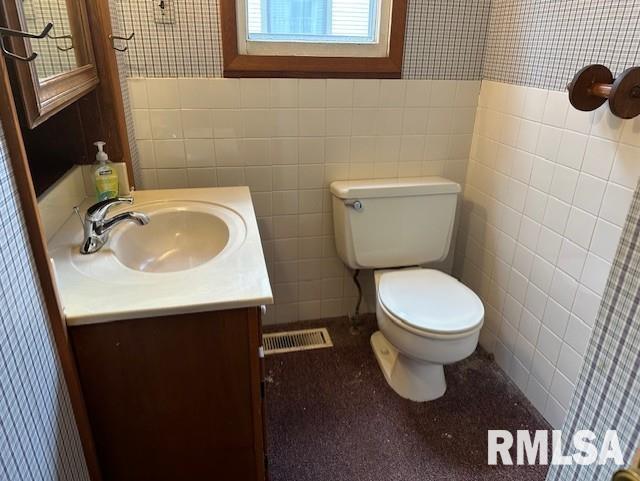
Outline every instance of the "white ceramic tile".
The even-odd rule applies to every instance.
[[[640,175],[640,148],[622,144],[620,144],[617,151],[610,177],[611,181],[622,185],[631,189],[635,189]]]
[[[298,104],[298,79],[270,79],[270,106],[273,108],[295,108]]]
[[[592,235],[595,228],[596,218],[588,213],[572,207],[568,220],[565,234],[567,238],[583,248],[587,249],[589,247]]]
[[[432,80],[431,85],[430,106],[438,108],[443,107],[450,107],[454,106],[458,87],[458,82],[454,80]]]
[[[567,112],[569,108],[569,104],[566,92],[561,92],[551,91],[548,95],[542,120],[545,124],[560,128],[565,126]]]
[[[222,187],[235,186],[239,186],[246,185],[246,182],[244,174],[244,168],[240,167],[219,167],[217,170],[217,179],[218,185]]]
[[[572,203],[578,179],[578,171],[560,165],[556,165],[549,193],[561,200],[567,203]]]
[[[300,108],[324,108],[326,105],[326,81],[322,79],[300,79],[298,86],[298,104]]]
[[[325,127],[326,123],[325,109],[301,109],[298,114],[299,116],[299,135],[309,137],[324,137],[326,131]]]
[[[130,78],[128,82],[129,94],[132,109],[146,109],[149,107],[146,86],[146,79],[138,78]]]
[[[560,371],[556,371],[554,375],[550,389],[550,393],[565,409],[569,406],[575,387]]]
[[[269,108],[270,104],[269,100],[270,92],[270,86],[269,79],[264,79],[242,78],[239,85],[240,91],[240,100],[242,108],[248,108],[252,109],[261,108]]]
[[[228,109],[226,110],[213,110],[213,124],[214,136],[217,138],[240,138],[243,134],[243,122],[242,111]]]
[[[270,155],[271,161],[274,165],[281,164],[292,165],[298,163],[299,149],[297,138],[277,138],[270,141]]]
[[[154,109],[176,109],[180,108],[180,100],[177,79],[166,79],[154,78],[146,80],[146,86],[149,108]]]
[[[552,333],[549,329],[542,325],[538,339],[537,348],[553,365],[557,360],[562,342],[562,340]]]
[[[405,83],[405,107],[410,108],[417,108],[429,106],[431,89],[431,82],[426,80],[407,80]],[[468,97],[472,95],[467,91],[463,90],[460,94],[460,105],[463,106],[474,106],[465,104],[471,100]],[[476,100],[478,92],[476,89]]]
[[[209,139],[213,138],[213,123],[212,112],[209,110],[193,110],[183,109],[181,112],[181,116],[183,135],[185,139]]]
[[[187,170],[183,168],[179,169],[156,169],[157,181],[157,187],[161,189],[187,188],[188,186]]]
[[[214,142],[216,162],[218,166],[239,166],[244,165],[244,160],[241,155],[241,142],[236,139],[216,139]]]
[[[215,160],[214,141],[210,139],[189,139],[184,142],[185,147],[186,163],[188,167],[211,167],[215,165]]]
[[[531,367],[531,372],[533,376],[540,385],[548,390],[551,384],[554,372],[554,365],[550,363],[548,359],[543,355],[541,351],[535,350]]]
[[[558,154],[558,162],[567,167],[574,169],[580,169],[586,150],[588,139],[586,135],[568,131],[564,131],[562,137]]]
[[[571,316],[564,338],[564,341],[576,351],[579,355],[584,355],[592,332],[590,328],[575,316]]]
[[[554,429],[561,429],[563,425],[567,413],[567,409],[563,406],[551,395],[547,398],[547,403],[543,412],[543,414],[550,423]]]
[[[574,197],[574,205],[583,210],[595,215],[599,212],[606,187],[606,182],[601,179],[582,172],[579,176]]]
[[[594,326],[601,299],[602,298],[592,291],[581,285],[578,289],[576,295],[573,308],[573,314],[577,315],[587,326],[592,327]]]
[[[538,138],[538,142],[535,153],[549,161],[555,161],[557,158],[560,145],[562,138],[562,130],[554,127],[543,125],[540,130],[540,134]]]
[[[271,112],[267,109],[248,109],[242,111],[242,119],[244,127],[244,136],[251,138],[266,138],[271,137],[273,130]]]
[[[621,235],[622,228],[601,219],[599,219],[596,224],[594,233],[590,248],[591,251],[608,262],[613,262],[614,257]]]
[[[156,165],[157,169],[170,168],[186,167],[186,160],[184,142],[181,140],[154,140],[154,146]]]
[[[187,168],[187,174],[188,186],[191,188],[196,188],[217,187],[217,179],[216,170],[213,168]]]
[[[238,79],[233,79],[222,78],[218,79],[211,79],[210,82],[212,105],[214,109],[235,109],[240,107],[240,83]]]
[[[601,296],[604,292],[609,272],[611,267],[610,263],[594,254],[589,253],[586,259],[584,268],[581,279],[582,283],[597,294]]]
[[[353,101],[353,107],[377,107],[379,103],[380,80],[375,79],[354,80]]]
[[[558,267],[575,279],[580,279],[586,258],[587,252],[583,249],[575,244],[565,239],[561,248],[558,261]]]
[[[349,161],[350,155],[350,139],[347,137],[327,137],[325,140],[325,155],[327,163],[345,163]]]
[[[558,369],[566,378],[570,382],[576,384],[578,376],[583,363],[582,357],[572,348],[567,344],[563,344],[561,348],[557,364]]]
[[[181,110],[151,110],[149,114],[153,139],[157,140],[168,139],[175,139],[182,138]]]
[[[133,110],[132,113],[136,138],[137,139],[152,139],[152,133],[150,119],[148,110]]]
[[[351,110],[343,109],[328,109],[326,113],[326,136],[349,136],[352,132],[352,119],[353,115]]]
[[[609,183],[605,192],[600,211],[600,215],[602,218],[619,226],[623,226],[632,199],[633,191],[627,188],[615,184]]]
[[[352,107],[353,103],[353,80],[341,79],[330,79],[326,81],[326,106],[330,108]]]
[[[267,166],[271,165],[270,152],[270,143],[269,139],[248,139],[246,138],[242,140],[240,148],[241,157],[246,166]]]
[[[595,112],[591,133],[592,135],[614,141],[620,140],[622,133],[623,120],[620,118],[613,115],[606,104]]]
[[[150,169],[156,167],[155,162],[155,156],[153,146],[153,142],[150,140],[138,140],[137,145],[139,154],[140,164],[141,169]]]
[[[301,137],[299,140],[299,164],[321,164],[325,162],[324,139],[320,137]]]
[[[294,137],[298,135],[298,111],[291,109],[276,109],[271,111],[271,121],[273,128],[273,135],[276,137]]]
[[[180,100],[180,106],[184,109],[207,109],[212,108],[215,106],[211,90],[211,83],[210,79],[189,78],[178,79],[178,84]]]
[[[380,83],[379,106],[388,108],[393,107],[403,107],[405,100],[405,96],[406,86],[405,81],[399,80],[381,80]]]
[[[586,173],[604,179],[608,179],[614,160],[617,148],[617,144],[609,140],[592,137],[587,144],[587,148],[582,166],[582,170]]]

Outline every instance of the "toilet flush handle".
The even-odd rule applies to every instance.
[[[357,211],[361,211],[364,207],[362,202],[359,200],[345,200],[344,202],[346,206],[350,207]]]

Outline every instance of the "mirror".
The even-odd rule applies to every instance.
[[[65,0],[23,0],[22,4],[25,23],[29,32],[36,32],[49,22],[53,23],[54,27],[44,39],[31,39],[31,49],[39,54],[34,62],[39,84],[46,79],[72,70],[80,66],[74,43],[74,35],[72,31],[69,14]]]
[[[7,62],[13,74],[12,81],[19,91],[28,128],[33,128],[95,88],[98,83],[98,77],[86,9],[85,0],[0,0],[2,20],[7,27],[20,32],[40,33],[49,22],[53,27],[44,38],[26,38],[18,36],[4,36],[4,45],[10,48],[14,58],[7,57]]]

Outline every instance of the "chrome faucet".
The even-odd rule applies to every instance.
[[[109,219],[105,219],[108,212],[114,206],[126,203],[133,204],[133,197],[116,197],[118,198],[109,199],[96,203],[88,209],[83,221],[84,233],[84,240],[80,250],[82,254],[91,254],[100,250],[108,240],[109,233],[115,227],[121,223],[127,221],[133,221],[143,226],[149,223],[149,219],[147,215],[136,212],[127,212],[116,215]]]

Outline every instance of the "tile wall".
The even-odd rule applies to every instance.
[[[443,175],[463,183],[471,141],[480,82],[476,81],[376,80],[214,79],[130,79],[130,89],[141,168],[142,188],[167,188],[248,185],[251,189],[265,247],[276,303],[267,320],[272,323],[343,315],[352,310],[355,302],[355,291],[348,273],[336,256],[333,238],[329,183],[334,180],[432,175]]]
[[[565,93],[483,80],[465,191],[465,204],[456,257],[456,272],[481,295],[486,307],[486,318],[480,343],[496,355],[497,362],[547,419],[556,427],[561,426],[572,396],[625,219],[640,172],[640,120],[624,121],[611,115],[606,105],[595,112],[583,113],[571,108]]]

